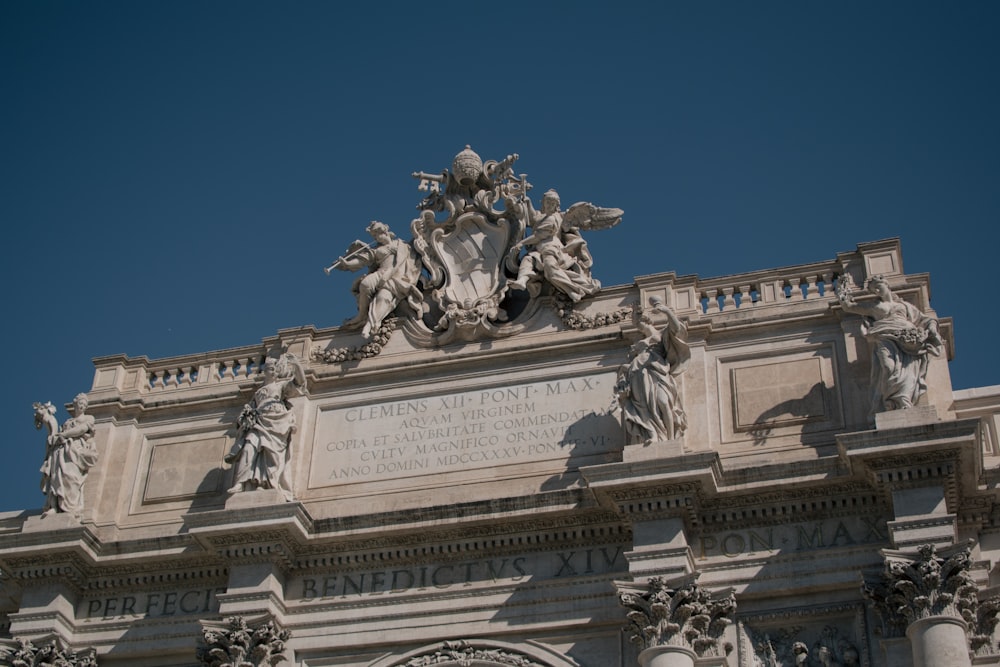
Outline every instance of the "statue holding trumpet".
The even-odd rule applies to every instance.
[[[352,326],[363,323],[362,334],[368,340],[378,330],[385,318],[392,314],[401,302],[405,302],[418,314],[422,313],[422,295],[418,285],[422,266],[409,244],[397,238],[385,223],[373,220],[366,229],[375,241],[367,244],[360,240],[353,242],[344,255],[323,270],[329,275],[333,269],[352,271],[368,268],[368,273],[354,281],[352,288],[358,302],[358,314],[345,322],[344,326]]]

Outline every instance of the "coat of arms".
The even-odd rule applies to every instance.
[[[399,308],[419,326],[427,330],[435,344],[502,337],[516,330],[509,305],[516,304],[518,312],[523,311],[525,302],[549,295],[576,303],[599,292],[600,284],[591,274],[593,260],[580,230],[611,228],[621,220],[622,209],[598,207],[582,201],[561,212],[558,194],[551,189],[542,196],[541,210],[536,210],[529,197],[530,186],[524,174],[515,174],[513,167],[518,157],[515,153],[499,161],[484,161],[468,146],[454,158],[451,169],[438,173],[414,172],[421,190],[429,193],[417,207],[422,213],[411,223],[412,243],[398,240],[383,223],[375,222],[368,226],[376,242],[370,245],[357,240],[329,269],[357,270],[367,266],[369,273],[354,283],[360,312],[344,325],[362,325],[362,335],[369,340]]]

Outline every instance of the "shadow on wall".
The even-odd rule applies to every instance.
[[[766,444],[768,439],[772,432],[775,425],[787,426],[825,419],[826,407],[832,403],[831,390],[821,382],[816,382],[804,396],[784,400],[769,408],[758,415],[754,421],[754,425],[749,432],[755,445],[760,446]]]
[[[617,462],[621,462],[624,441],[620,422],[613,413],[591,413],[572,423],[559,443],[551,446],[554,451],[562,450],[567,456],[565,471],[544,481],[541,486],[541,491],[552,491],[570,488],[576,485],[580,480],[579,467]]]

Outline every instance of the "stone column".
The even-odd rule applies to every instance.
[[[686,647],[666,645],[648,648],[642,651],[638,657],[639,667],[694,667],[697,656],[693,650]]]
[[[909,641],[914,667],[971,667],[971,654],[987,643],[995,625],[998,606],[993,598],[980,605],[977,586],[970,574],[972,543],[951,546],[939,552],[933,544],[922,545],[914,552],[883,550],[885,568],[879,580],[865,585],[863,591],[882,623],[883,637],[890,639],[905,634]]]
[[[971,664],[970,652],[966,632],[968,627],[962,619],[949,615],[938,615],[917,619],[908,626],[906,633],[911,645],[915,667],[958,667]]]
[[[731,589],[717,596],[699,587],[690,576],[671,583],[660,577],[653,577],[643,585],[630,582],[618,582],[620,603],[628,610],[626,628],[629,638],[643,649],[638,657],[640,667],[694,667],[696,662],[702,663],[715,657],[722,658],[732,650],[732,645],[722,640],[724,632],[733,622],[736,606],[735,597]]]

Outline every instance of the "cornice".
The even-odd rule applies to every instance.
[[[601,510],[590,489],[574,488],[530,495],[399,510],[391,512],[355,515],[316,520],[315,525],[316,535],[333,536],[342,536],[348,539],[359,539],[370,533],[391,538],[393,534],[427,530],[428,526],[436,529],[445,526],[465,531],[480,524],[492,524],[516,522],[527,519],[534,520],[542,516],[564,515],[569,516]]]
[[[66,552],[44,553],[27,556],[6,558],[1,561],[5,572],[22,586],[42,584],[52,582],[65,582],[76,591],[81,591],[85,586],[89,570],[87,562],[76,553]]]
[[[461,506],[440,507],[414,511],[401,526],[380,528],[368,535],[338,530],[338,520],[313,521],[302,504],[296,503],[208,511],[190,514],[184,520],[191,535],[206,551],[217,555],[221,562],[233,565],[269,561],[285,572],[329,568],[367,568],[373,564],[460,560],[490,554],[554,550],[577,544],[593,544],[597,540],[620,544],[630,540],[630,533],[616,514],[593,506],[581,510],[578,503],[556,504],[558,511],[519,512],[513,516],[500,516],[500,509],[515,507],[525,510],[537,503],[522,507],[524,499],[513,498]],[[581,497],[579,490],[550,494],[555,501]],[[493,510],[481,520],[469,516],[473,508]],[[431,529],[432,518],[439,514],[443,518],[450,515],[453,521],[443,526],[438,520]],[[364,517],[365,522],[376,522],[381,515]],[[424,520],[414,523],[416,515]]]
[[[767,493],[745,494],[719,497],[703,501],[698,509],[703,530],[715,530],[737,527],[787,524],[797,522],[865,515],[885,516],[891,509],[886,499],[866,483],[852,480],[842,480],[836,482],[801,488],[777,489]]]
[[[136,565],[108,567],[95,567],[88,570],[85,591],[93,592],[123,589],[132,590],[139,588],[146,590],[174,588],[181,584],[187,586],[201,585],[207,583],[224,582],[228,581],[228,568],[216,558],[206,556],[181,563],[155,563],[142,566]]]
[[[405,536],[396,539],[364,540],[333,544],[312,544],[299,551],[295,570],[368,568],[374,565],[401,565],[425,562],[432,559],[438,562],[449,562],[490,555],[530,552],[534,553],[560,550],[570,547],[608,543],[630,543],[631,532],[616,515],[604,513],[568,520],[561,518],[543,519],[464,530],[435,531]]]

